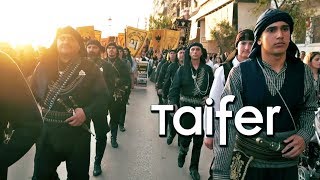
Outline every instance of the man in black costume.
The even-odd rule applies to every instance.
[[[42,134],[37,146],[35,161],[34,177],[38,180],[45,180],[54,179],[56,175],[56,169],[62,161],[66,161],[69,180],[89,180],[88,174],[90,162],[90,120],[96,115],[106,109],[106,101],[107,91],[105,82],[99,68],[92,62],[86,60],[86,50],[82,39],[79,33],[70,26],[58,29],[55,40],[47,52],[43,56],[32,77],[31,86],[36,99],[40,105],[44,122],[44,126]]]
[[[159,73],[160,73],[157,80],[156,86],[158,90],[158,93],[162,95],[162,99],[164,104],[167,104],[167,96],[164,96],[163,93],[163,87],[165,79],[165,77],[167,73],[168,66],[172,64],[174,62],[178,61],[177,57],[177,53],[175,49],[170,49],[168,53],[169,55],[168,59],[162,66]]]
[[[126,109],[125,107],[128,100],[127,91],[129,90],[131,83],[130,74],[127,66],[125,62],[120,59],[119,60],[117,46],[115,43],[110,43],[106,46],[107,52],[107,63],[105,63],[103,67],[104,71],[103,72],[105,79],[107,85],[109,89],[112,96],[110,106],[108,107],[110,114],[110,118],[111,140],[111,144],[114,149],[118,147],[117,137],[119,122],[121,117]]]
[[[7,168],[21,158],[24,154],[28,152],[40,134],[42,126],[42,119],[35,100],[29,87],[16,63],[6,54],[0,51],[0,69],[3,74],[0,77],[1,88],[0,89],[0,101],[2,104],[0,126],[0,180],[7,180]]]
[[[96,153],[93,172],[93,176],[97,176],[101,174],[102,172],[101,166],[101,162],[103,157],[107,142],[107,134],[110,130],[107,119],[107,109],[104,109],[102,113],[95,113],[97,114],[93,116],[93,122],[96,135]],[[101,58],[101,52],[103,48],[98,40],[89,40],[86,45],[88,59],[96,64],[101,72],[102,74],[103,70],[103,65],[106,61],[102,59]],[[111,100],[109,96],[107,96],[107,97],[104,101],[108,104]]]
[[[186,51],[185,56],[184,65],[179,67],[178,71],[176,73],[169,92],[168,97],[168,104],[174,105],[176,110],[179,107],[187,106],[196,107],[204,107],[204,103],[206,98],[209,94],[212,84],[213,80],[213,72],[210,66],[206,65],[205,59],[203,55],[204,49],[201,43],[192,43]],[[189,169],[190,170],[190,174],[193,180],[200,180],[200,175],[198,171],[201,148],[203,144],[203,137],[204,137],[203,133],[201,135],[197,135],[193,134],[188,136],[179,135],[179,145],[178,166],[183,167],[187,153],[192,139],[193,141],[193,145],[192,150],[191,161]],[[182,115],[180,119],[181,126],[185,129],[189,129],[193,127],[195,123],[195,119],[193,115],[189,113]]]
[[[175,75],[178,69],[183,63],[185,56],[184,57],[185,52],[185,48],[183,47],[179,48],[178,48],[176,52],[177,58],[176,56],[175,61],[168,66],[167,71],[165,75],[164,81],[162,89],[163,89],[163,99],[168,99],[168,94]],[[166,123],[167,133],[168,131],[167,140],[167,144],[170,145],[173,141],[173,140],[177,133],[173,125],[173,116],[172,118],[171,114],[167,114]],[[179,146],[179,141],[178,144]]]

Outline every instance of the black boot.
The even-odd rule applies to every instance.
[[[101,162],[103,157],[106,146],[107,139],[106,136],[100,136],[102,137],[97,137],[96,140],[96,155],[95,159],[93,172],[93,176],[97,176],[101,174],[102,172],[101,166]]]
[[[118,148],[117,138],[117,134],[118,128],[114,129],[111,129],[111,146],[114,148]]]
[[[172,144],[174,137],[170,135],[167,137],[167,144],[170,145]]]
[[[102,173],[101,164],[101,160],[100,163],[95,161],[94,166],[93,172],[93,176],[98,176]]]
[[[186,154],[180,153],[179,152],[178,159],[178,167],[182,168],[184,166]]]
[[[126,131],[125,127],[123,125],[119,125],[119,130],[122,132]]]
[[[111,138],[111,146],[114,148],[118,148],[118,144],[116,139],[115,138]]]
[[[186,148],[185,148],[181,146],[179,148],[178,163],[178,167],[182,168],[184,165],[186,156],[188,151],[188,147]]]
[[[55,172],[54,177],[53,175],[52,180],[60,180],[60,179],[57,172]],[[37,179],[34,174],[31,179],[32,180],[37,180]],[[1,177],[0,175],[0,179],[3,179]],[[67,178],[67,180],[68,180],[68,179]]]
[[[193,170],[190,170],[190,175],[192,178],[192,180],[200,180],[200,176],[199,172],[195,169],[191,169]]]

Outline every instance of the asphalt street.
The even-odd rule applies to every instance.
[[[148,81],[148,87],[136,87],[132,92],[127,109],[126,121],[125,126],[127,130],[124,132],[119,132],[118,138],[119,148],[115,149],[110,146],[110,132],[108,135],[108,142],[102,164],[103,172],[99,177],[93,177],[92,175],[95,151],[95,140],[92,136],[91,147],[91,160],[89,174],[91,180],[191,180],[189,173],[189,168],[191,148],[186,158],[186,162],[183,168],[177,167],[177,159],[178,153],[177,138],[175,138],[172,144],[168,146],[166,143],[166,138],[159,138],[159,121],[157,113],[151,113],[150,108],[150,104],[157,104],[158,100],[153,83]],[[8,180],[26,180],[31,179],[33,171],[33,160],[36,148],[32,148],[23,158],[9,168],[8,176]],[[209,179],[208,169],[212,159],[213,153],[204,146],[202,148],[199,170],[202,180]],[[64,162],[58,167],[58,173],[61,180],[68,178]]]

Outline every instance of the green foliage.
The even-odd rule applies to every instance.
[[[293,18],[295,25],[294,24],[294,29],[293,36],[296,42],[303,43],[304,43],[305,38],[306,34],[306,20],[311,17],[315,15],[315,10],[311,8],[309,8],[312,0],[271,0],[273,1],[267,0],[260,0],[258,1],[259,5],[256,11],[261,10],[269,8],[272,2],[274,3],[276,8],[283,10],[289,13]]]
[[[235,48],[234,45],[235,40],[237,33],[236,29],[230,25],[228,21],[227,20],[223,20],[216,25],[215,30],[214,28],[211,32],[212,39],[216,41],[220,49],[220,53],[229,52],[230,52]]]
[[[156,18],[154,16],[150,16],[149,21],[149,30],[156,29],[169,29],[171,28],[173,24],[171,18],[172,20],[172,18],[168,16],[164,16],[159,14],[158,16],[160,17]]]

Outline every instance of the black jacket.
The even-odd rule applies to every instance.
[[[0,71],[2,74],[0,77],[1,88],[0,89],[1,114],[0,125],[0,179],[5,179],[1,175],[1,171],[3,172],[6,168],[10,166],[22,157],[33,145],[40,134],[42,126],[42,119],[35,100],[27,83],[18,67],[10,57],[5,54],[0,52]],[[10,127],[14,130],[10,140],[6,145],[4,142],[4,135],[3,133],[7,126],[8,122],[10,123]]]
[[[69,100],[69,96],[72,96],[77,105],[84,110],[86,116],[90,121],[95,113],[102,112],[101,109],[106,107],[107,91],[106,85],[101,72],[97,66],[92,62],[82,58],[75,61],[79,61],[79,65],[72,76],[70,78],[64,89],[59,92],[58,98],[62,99],[69,107],[73,107],[73,103]],[[57,64],[54,68],[52,63],[40,62],[35,71],[32,78],[32,82],[31,86],[34,93],[36,99],[42,107],[47,107],[45,100],[47,96],[49,91],[49,87],[59,78]],[[55,102],[51,110],[60,111],[66,111],[65,107],[60,104]],[[85,122],[89,124],[89,120]]]
[[[113,61],[109,60],[103,65],[103,73],[105,81],[110,91],[113,98],[112,98],[111,102],[115,102],[115,101],[123,103],[125,103],[129,100],[127,95],[130,90],[131,84],[131,78],[130,73],[128,70],[127,64],[123,61],[117,58]],[[115,99],[114,96],[116,95],[120,96],[119,97]]]
[[[173,62],[175,63],[172,63],[168,66],[164,81],[162,89],[163,89],[163,95],[166,100],[167,98],[171,84],[172,84],[174,76],[180,66],[181,65],[177,62]]]
[[[205,94],[202,94],[198,93],[198,87],[195,85],[197,85],[194,81],[191,76],[190,69],[190,65],[188,68],[186,65],[180,66],[175,75],[171,86],[169,90],[168,99],[168,103],[174,105],[174,104],[184,106],[194,106],[194,104],[185,104],[180,101],[180,96],[185,96],[197,98],[201,99],[209,95],[210,91],[213,81],[213,73],[211,67],[201,62],[198,69],[196,70],[195,70],[191,67],[192,70],[197,72],[194,72],[199,75],[204,74],[204,77],[200,78],[202,82],[204,82],[199,85],[200,90],[205,92]]]
[[[171,63],[171,61],[168,61],[164,63],[161,68],[160,73],[158,77],[157,83],[157,87],[158,89],[162,89],[163,87],[164,81],[167,71],[168,67]]]
[[[165,59],[162,59],[158,64],[156,70],[156,78],[155,76],[156,88],[159,89],[161,88],[158,88],[158,83],[157,83],[159,78],[162,66],[167,62]]]

